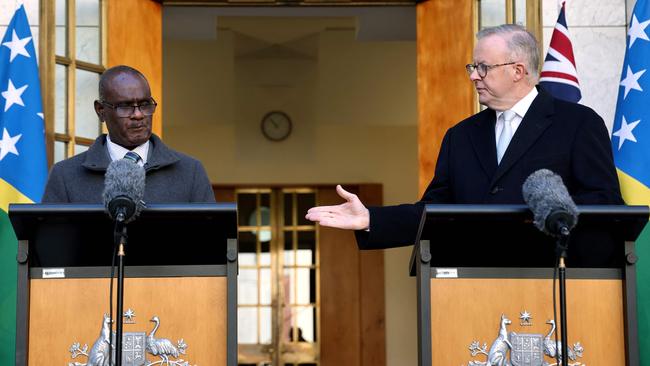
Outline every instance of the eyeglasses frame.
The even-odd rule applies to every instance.
[[[147,104],[125,105],[115,105],[111,103],[101,100],[97,101],[102,105],[107,106],[114,110],[118,116],[118,117],[123,118],[127,118],[131,116],[135,113],[135,109],[138,108],[142,114],[146,116],[150,116],[154,114],[157,106],[157,103],[154,98],[151,98],[149,103]],[[131,112],[128,115],[122,116],[117,113],[117,108],[123,108],[128,107],[133,108]],[[154,109],[151,114],[147,114],[140,108],[147,105],[153,105]]]
[[[509,62],[497,64],[493,64],[491,65],[483,63],[466,64],[465,66],[466,70],[468,73],[468,75],[470,75],[475,71],[477,72],[478,76],[482,79],[486,77],[489,71],[490,70],[494,68],[502,66],[511,65],[518,63],[517,61],[511,61],[513,62]],[[485,67],[485,73],[483,76],[479,71],[479,65],[484,65]]]

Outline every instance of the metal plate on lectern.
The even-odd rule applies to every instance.
[[[561,348],[561,342],[555,343],[555,334],[556,328],[554,320],[545,321],[550,328],[547,334],[509,332],[508,326],[512,326],[512,322],[508,318],[506,314],[502,314],[499,325],[498,337],[489,345],[486,341],[482,344],[476,340],[472,341],[468,348],[472,357],[485,357],[487,361],[472,360],[467,363],[468,366],[504,365],[521,366],[557,366],[558,364],[545,361],[545,356],[550,360],[555,360],[557,353]],[[584,348],[579,341],[568,347],[569,366],[587,366],[577,359],[583,357]],[[530,328],[532,324],[532,314],[525,310],[520,313],[520,326]]]
[[[150,321],[155,323],[154,328],[148,334],[144,331],[132,332],[124,332],[122,346],[122,366],[152,366],[156,365],[185,366],[194,365],[180,357],[185,354],[188,347],[183,338],[179,339],[175,344],[168,339],[155,336],[160,324],[160,320],[157,316],[153,316]],[[81,346],[80,342],[73,343],[69,349],[72,360],[84,355],[87,359],[87,363],[71,362],[67,366],[103,366],[108,365],[109,333],[112,322],[108,315],[104,314],[100,334],[91,347],[87,344]],[[133,310],[128,309],[123,316],[126,324],[135,324]],[[113,357],[115,357],[115,332],[110,332],[113,344]],[[148,361],[147,354],[151,357]],[[111,366],[116,364],[114,360]]]

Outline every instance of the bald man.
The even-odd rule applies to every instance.
[[[101,121],[106,123],[108,133],[98,137],[88,150],[54,165],[50,173],[43,198],[43,203],[101,203],[104,184],[104,175],[109,164],[114,160],[122,159],[129,152],[146,171],[146,182],[144,200],[148,203],[170,203],[215,202],[214,195],[204,167],[198,160],[169,148],[152,132],[152,119],[157,105],[151,94],[148,82],[142,73],[131,67],[122,65],[108,69],[102,75],[99,82],[99,99],[94,102],[94,108]]]

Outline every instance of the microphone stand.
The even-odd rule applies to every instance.
[[[556,253],[559,257],[559,278],[560,300],[560,309],[561,341],[561,364],[564,366],[568,365],[568,346],[567,323],[566,294],[566,270],[565,261],[567,254],[569,235],[569,229],[566,227],[562,227],[556,242]]]
[[[117,320],[116,327],[116,349],[115,366],[122,366],[122,352],[123,330],[123,325],[122,316],[123,312],[124,278],[124,259],[125,253],[124,248],[127,242],[127,226],[123,222],[123,215],[121,221],[119,214],[117,220],[119,224],[116,226],[115,239],[119,244],[117,255],[118,257],[118,266],[117,303],[116,316]],[[117,228],[121,226],[121,230]]]

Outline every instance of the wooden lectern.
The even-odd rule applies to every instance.
[[[554,324],[552,269],[555,264],[555,240],[534,228],[529,208],[519,205],[426,205],[410,265],[411,276],[417,276],[419,365],[499,365],[503,364],[539,366],[556,364],[555,332],[560,338],[560,328]],[[634,242],[648,220],[650,209],[646,206],[580,206],[578,224],[572,231],[567,262],[567,288],[568,332],[570,365],[639,365],[636,314],[636,286]],[[556,324],[560,320],[558,304]]]
[[[136,221],[129,224],[125,259],[123,365],[237,365],[237,220],[235,204],[200,204],[149,205]],[[114,224],[101,205],[41,205],[10,205],[9,214],[18,239],[18,264],[16,365],[92,365],[108,353],[108,337],[115,325],[103,316],[109,312],[109,285],[113,252]],[[114,281],[113,312],[116,308],[116,281]]]

